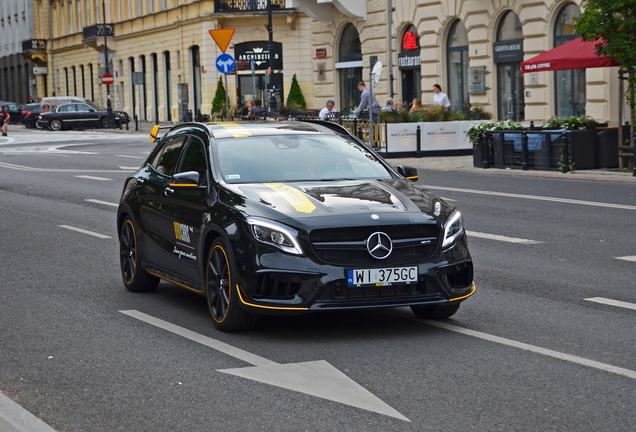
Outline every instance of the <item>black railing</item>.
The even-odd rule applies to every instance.
[[[215,6],[215,12],[242,12],[267,11],[267,0],[215,0],[214,4]],[[285,7],[286,0],[271,0],[272,9],[277,10],[284,9]]]
[[[23,53],[39,51],[46,51],[47,41],[44,39],[31,39],[22,41],[22,51]]]
[[[483,165],[484,168],[492,167],[499,168],[520,168],[524,170],[532,169],[568,171],[573,168],[570,153],[571,145],[568,134],[562,131],[488,131],[483,133],[481,145]]]
[[[114,28],[113,24],[97,24],[89,26],[83,28],[83,39],[86,40],[98,38],[102,38],[105,36],[110,37],[114,36]]]

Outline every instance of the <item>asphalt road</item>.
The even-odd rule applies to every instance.
[[[268,318],[255,331],[225,335],[214,328],[203,298],[164,281],[154,294],[127,293],[119,273],[115,212],[124,179],[152,148],[145,135],[32,132],[13,128],[8,136],[15,141],[0,140],[0,377],[0,392],[58,431],[387,431],[636,431],[636,289],[636,262],[620,258],[636,256],[635,239],[636,193],[634,185],[421,170],[419,180],[458,206],[463,214],[475,265],[476,294],[440,326],[415,318],[408,308]],[[306,380],[294,376],[283,386],[267,384],[263,374],[280,380],[280,369],[313,371]],[[167,323],[164,328],[145,322],[120,311],[137,311]],[[619,306],[591,302],[590,297],[625,302]],[[378,400],[364,408],[356,407],[369,394]],[[359,385],[352,396],[345,391]]]

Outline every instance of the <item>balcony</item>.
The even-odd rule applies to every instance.
[[[236,12],[267,12],[267,0],[214,0],[215,12],[219,13]],[[286,0],[271,0],[272,9],[273,11],[285,9]]]
[[[30,60],[34,62],[39,66],[46,65],[47,61],[47,56],[46,52],[47,48],[47,41],[44,39],[31,39],[22,41],[22,49],[21,54],[25,59]]]

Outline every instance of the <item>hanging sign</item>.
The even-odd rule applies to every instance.
[[[250,60],[254,60],[255,70],[267,70],[270,65],[269,62],[271,57],[271,68],[274,70],[283,70],[283,60],[282,43],[273,42],[273,52],[269,53],[269,45],[268,41],[254,41],[252,42],[239,43],[234,45],[234,51],[236,58],[238,70],[250,70]]]

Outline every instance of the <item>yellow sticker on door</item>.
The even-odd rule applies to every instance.
[[[315,205],[309,200],[309,198],[300,191],[290,186],[283,183],[265,183],[265,185],[271,188],[292,205],[298,212],[311,213],[316,209]]]
[[[190,243],[190,233],[193,232],[193,228],[189,226],[175,222],[174,221],[174,225],[175,235],[176,239],[179,240]]]

